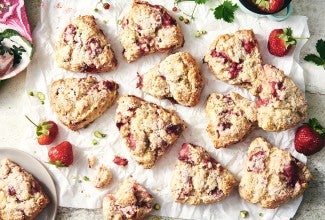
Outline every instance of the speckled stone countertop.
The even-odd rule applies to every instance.
[[[21,119],[23,121],[24,116],[21,114],[20,109],[14,108],[22,101],[23,97],[25,78],[26,73],[22,73],[17,76],[7,81],[4,86],[0,89],[0,130],[3,131],[0,138],[0,145],[17,146],[21,142],[17,142],[18,136],[23,134],[23,127],[15,122]],[[305,192],[302,203],[294,218],[295,220],[316,219],[325,219],[325,164],[324,160],[325,156],[325,150],[322,151],[308,158],[307,164],[313,174],[314,178],[309,187]],[[315,45],[318,39],[325,38],[325,20],[324,18],[325,0],[293,0],[293,14],[300,15],[304,15],[308,17],[308,23],[311,36],[309,40],[305,45],[302,50],[300,58],[300,62],[303,67],[308,66],[302,58],[309,53],[316,53]],[[306,88],[306,95],[309,106],[309,117],[314,117],[318,118],[321,124],[325,125],[325,70],[321,70],[315,66],[318,71],[305,72]],[[101,210],[96,210],[76,209],[59,207],[56,219],[102,219],[102,215]],[[40,0],[26,0],[27,10],[33,30],[39,18]]]

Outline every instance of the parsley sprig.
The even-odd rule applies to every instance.
[[[214,9],[212,9],[213,12],[215,17],[217,20],[222,19],[227,22],[230,23],[231,23],[234,21],[234,17],[235,11],[239,8],[237,4],[233,4],[230,0],[224,0],[219,6]],[[182,2],[188,1],[193,2],[195,2],[195,5],[190,15],[183,13],[192,19],[193,21],[194,17],[194,14],[197,7],[197,5],[205,4],[210,0],[175,0],[175,5],[177,5]]]
[[[309,54],[304,57],[304,60],[311,62],[319,66],[323,66],[324,70],[325,68],[325,41],[323,39],[319,39],[316,44],[316,49],[319,55],[319,56],[315,54]]]

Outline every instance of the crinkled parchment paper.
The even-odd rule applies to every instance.
[[[129,64],[122,58],[122,48],[118,39],[119,26],[117,22],[131,5],[131,0],[110,1],[111,9],[94,12],[97,1],[60,0],[43,0],[41,10],[41,18],[33,34],[36,48],[34,58],[28,69],[26,80],[26,93],[41,91],[46,95],[45,105],[41,105],[37,98],[29,96],[25,106],[24,113],[37,122],[43,120],[54,120],[59,123],[59,136],[52,145],[53,146],[67,139],[73,144],[75,160],[73,165],[67,168],[57,168],[46,163],[48,147],[37,145],[34,129],[32,124],[21,147],[43,161],[53,176],[57,185],[60,206],[83,208],[100,208],[103,196],[108,192],[115,192],[119,182],[131,174],[152,193],[156,200],[161,205],[161,209],[153,214],[190,219],[237,219],[241,210],[248,210],[251,219],[261,218],[257,214],[264,213],[263,219],[288,219],[294,215],[301,201],[299,198],[277,209],[267,210],[241,200],[236,188],[230,197],[221,202],[211,205],[190,206],[173,202],[169,187],[173,168],[177,161],[177,154],[183,142],[190,142],[202,146],[210,152],[213,157],[235,174],[239,181],[248,145],[256,136],[262,136],[268,139],[271,143],[289,151],[300,160],[306,162],[306,158],[296,153],[293,146],[294,129],[277,133],[269,133],[258,129],[251,133],[245,141],[225,149],[215,150],[205,131],[206,123],[204,109],[206,98],[211,92],[219,92],[223,93],[235,91],[250,99],[255,99],[246,91],[216,80],[208,70],[206,65],[202,63],[202,69],[205,79],[205,84],[200,103],[195,107],[190,108],[172,104],[168,101],[160,101],[148,95],[143,94],[136,86],[136,72],[143,73],[166,57],[164,54],[149,55]],[[173,109],[185,120],[188,128],[171,148],[168,154],[161,158],[153,169],[145,170],[136,164],[120,138],[114,120],[116,104],[86,128],[75,132],[68,129],[59,122],[55,114],[51,109],[48,98],[48,87],[54,81],[62,78],[77,77],[85,77],[86,74],[68,72],[57,67],[54,57],[54,47],[60,32],[69,21],[76,16],[90,14],[95,16],[99,24],[110,40],[119,62],[118,69],[112,72],[94,75],[99,79],[113,79],[120,85],[119,95],[133,94],[161,105],[166,108]],[[215,7],[212,2],[211,5],[198,6],[195,15],[196,19],[188,25],[182,24],[186,44],[179,51],[189,51],[200,64],[209,46],[216,37],[221,34],[234,32],[239,29],[245,29],[252,28],[257,36],[265,63],[270,63],[282,69],[304,90],[304,84],[303,71],[297,62],[300,50],[305,42],[300,40],[287,57],[279,58],[270,55],[267,51],[267,36],[273,28],[292,27],[295,36],[309,36],[307,18],[302,16],[293,16],[282,22],[273,22],[264,17],[256,18],[237,10],[234,24],[230,24],[220,20],[216,21],[209,7]],[[95,169],[88,168],[86,159],[90,156],[97,156],[100,164],[105,164],[114,171],[113,183],[106,189],[97,189],[88,181],[83,180],[84,175],[92,179],[95,174]],[[115,165],[112,161],[115,155],[119,155],[128,159],[130,163],[125,168]],[[99,140],[97,145],[92,145],[95,129],[108,135],[104,138]],[[162,4],[171,11],[174,1],[166,1],[150,0],[155,4]],[[200,38],[194,38],[196,30],[206,29],[207,33]],[[182,8],[189,9],[194,6],[193,3],[183,3]],[[176,17],[180,14],[170,12]]]

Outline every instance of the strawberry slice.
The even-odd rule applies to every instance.
[[[50,161],[49,159],[49,163],[54,165],[57,167],[66,167],[70,166],[73,162],[74,157],[71,143],[67,141],[64,141],[58,145],[49,149],[48,154]]]
[[[253,0],[252,2],[261,10],[265,12],[272,13],[279,12],[277,11],[281,10],[284,4],[284,0]]]

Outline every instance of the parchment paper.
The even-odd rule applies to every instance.
[[[225,149],[215,150],[205,131],[206,123],[204,109],[207,96],[213,92],[226,92],[235,91],[250,99],[255,99],[246,90],[240,89],[217,80],[208,70],[206,65],[202,63],[202,69],[205,79],[205,84],[200,103],[195,107],[190,108],[172,104],[168,101],[160,101],[148,95],[143,94],[136,86],[136,72],[143,73],[167,56],[163,54],[149,55],[129,64],[122,58],[122,48],[118,39],[119,26],[117,22],[131,5],[131,1],[124,0],[110,1],[111,7],[108,11],[101,10],[97,13],[92,10],[96,7],[97,1],[60,0],[43,0],[41,10],[41,18],[33,34],[36,48],[34,58],[26,76],[26,93],[40,91],[46,95],[45,105],[41,105],[37,98],[29,96],[25,106],[24,113],[37,122],[51,119],[59,123],[59,136],[51,147],[67,139],[73,144],[75,160],[72,166],[65,168],[57,168],[46,163],[48,159],[47,152],[49,147],[40,146],[37,142],[34,128],[31,124],[21,149],[31,153],[42,161],[48,168],[56,181],[59,197],[59,205],[67,207],[88,208],[92,209],[101,207],[102,198],[108,192],[114,192],[117,188],[118,182],[131,175],[151,192],[156,200],[161,206],[160,211],[154,211],[153,214],[188,219],[238,219],[240,210],[247,210],[251,219],[257,219],[260,212],[264,214],[263,219],[288,219],[294,215],[301,201],[299,198],[277,209],[267,210],[241,200],[236,188],[231,196],[221,202],[211,205],[192,206],[175,203],[171,196],[169,184],[173,168],[177,161],[177,154],[183,142],[190,142],[202,146],[210,152],[213,157],[235,174],[236,178],[240,180],[243,165],[247,148],[251,141],[258,136],[264,136],[273,144],[289,151],[305,163],[307,158],[295,152],[293,147],[294,129],[277,133],[269,133],[258,129],[251,133],[245,141]],[[117,70],[112,72],[95,75],[98,79],[114,79],[120,86],[119,95],[133,94],[161,105],[166,108],[173,109],[185,120],[188,127],[166,156],[160,159],[154,168],[150,170],[145,170],[135,163],[119,136],[114,120],[116,104],[86,128],[75,132],[69,130],[59,122],[55,114],[51,109],[48,98],[48,87],[54,81],[62,78],[77,77],[85,77],[86,74],[68,72],[57,67],[54,57],[54,47],[60,32],[69,21],[77,15],[93,14],[110,40],[119,62]],[[309,36],[307,18],[302,16],[293,16],[282,22],[274,22],[262,17],[258,18],[247,15],[240,11],[236,11],[235,22],[231,24],[215,19],[209,7],[215,7],[218,1],[214,1],[210,5],[198,6],[195,15],[195,20],[188,25],[181,23],[185,38],[185,45],[179,51],[189,51],[200,63],[209,46],[216,37],[221,34],[234,32],[239,29],[245,29],[252,28],[257,36],[265,63],[270,63],[282,69],[304,90],[304,84],[303,71],[297,62],[300,50],[305,41],[299,41],[287,57],[277,58],[269,54],[267,50],[267,37],[271,30],[275,28],[292,27],[295,36]],[[91,182],[82,180],[84,176],[93,179],[96,169],[88,169],[87,158],[93,155],[99,159],[99,164],[105,164],[112,169],[114,174],[112,184],[106,189],[96,189]],[[115,165],[112,161],[115,155],[119,155],[128,159],[129,163],[125,168]],[[92,133],[97,130],[108,135],[104,139],[98,139],[98,145],[92,145],[92,140],[96,139]],[[174,1],[166,1],[150,0],[150,3],[161,4],[171,11]],[[196,30],[206,30],[207,34],[198,39],[194,37]],[[181,7],[189,10],[193,7],[194,3],[182,3]],[[176,18],[182,14],[171,12]]]

